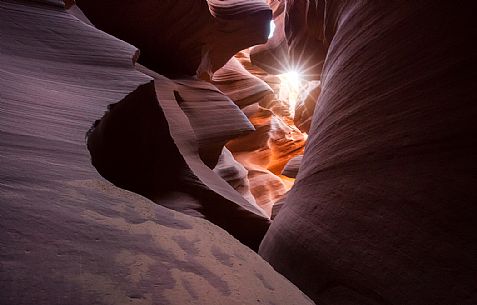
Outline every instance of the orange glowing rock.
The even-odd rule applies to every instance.
[[[223,208],[231,203],[210,195],[211,189],[220,185],[230,195],[236,192],[211,171],[199,158],[197,142],[185,114],[180,108],[172,90],[155,90],[176,87],[170,80],[157,81],[135,69],[136,48],[99,30],[75,17],[78,12],[72,6],[75,16],[66,11],[61,0],[37,0],[33,1],[0,1],[1,72],[0,81],[0,245],[0,303],[12,305],[29,304],[43,305],[58,304],[78,305],[91,304],[283,304],[313,305],[312,301],[255,253],[223,230],[205,219],[188,216],[186,208],[197,208],[197,203],[205,201],[217,211],[217,221],[238,220],[241,214]],[[111,103],[110,112],[123,111],[126,118],[117,123],[123,133],[117,133],[104,144],[118,142],[124,150],[115,150],[113,145],[106,159],[125,158],[123,163],[118,162],[113,170],[135,171],[139,181],[158,189],[165,184],[172,188],[159,205],[141,195],[117,187],[100,176],[92,164],[84,138],[93,123],[102,116]],[[209,175],[208,197],[201,199],[183,191],[192,186],[174,185],[177,177],[199,184],[205,181],[204,174]],[[180,122],[166,122],[157,99],[159,95],[176,111],[170,116],[183,118]],[[245,220],[240,226],[260,242],[249,221]],[[201,178],[196,180],[184,166],[185,159],[192,165]],[[184,207],[183,214],[173,210],[180,205]],[[184,125],[172,132],[173,123]],[[201,93],[203,83],[198,81],[197,88]]]
[[[255,131],[247,135],[235,139],[229,142],[227,146],[232,152],[234,156],[249,172],[249,178],[251,191],[255,198],[258,205],[261,206],[270,216],[273,204],[283,197],[284,194],[291,188],[293,180],[279,176],[281,172],[289,160],[295,156],[303,154],[305,142],[305,136],[294,126],[292,118],[276,115],[273,111],[260,107],[258,107],[254,110],[243,109],[247,112],[251,110],[251,114],[248,115],[251,122],[255,127]]]

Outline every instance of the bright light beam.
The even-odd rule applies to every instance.
[[[289,82],[291,86],[297,89],[298,89],[301,83],[301,78],[299,72],[295,71],[289,71],[283,75],[288,82]]]
[[[279,99],[288,102],[289,108],[290,113],[292,117],[294,117],[295,107],[301,88],[303,81],[301,78],[300,73],[292,70],[286,73],[279,75],[280,81],[281,81],[279,91]]]
[[[269,39],[273,37],[274,33],[276,27],[274,21],[272,21],[274,20],[270,21],[270,30],[268,38]]]

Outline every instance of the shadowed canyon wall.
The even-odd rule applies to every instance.
[[[198,74],[204,77],[208,76],[221,67],[237,52],[254,44],[266,42],[271,16],[271,10],[264,1],[225,0],[207,0],[175,1],[158,1],[154,0],[128,1],[111,1],[78,0],[76,2],[96,27],[134,45],[142,51],[138,62],[165,76],[173,77]]]
[[[300,62],[312,53],[311,64],[324,61],[321,76],[321,93],[314,111],[308,142],[295,185],[262,242],[259,253],[318,303],[326,305],[341,304],[423,304],[476,304],[477,248],[477,175],[476,74],[476,24],[468,2],[455,5],[450,3],[425,1],[410,2],[289,0],[285,28],[293,60]]]
[[[0,265],[0,304],[246,304],[289,305],[314,304],[301,290],[320,305],[475,305],[477,301],[477,195],[476,54],[476,22],[468,2],[419,1],[409,2],[306,0],[180,0],[100,1],[90,0],[64,1],[54,0],[0,0]],[[289,71],[299,72],[302,78],[293,95],[282,87]],[[277,25],[273,36],[267,40],[271,17]]]
[[[269,7],[261,1],[184,1],[179,3],[152,1],[114,3],[80,0],[78,4],[92,23],[111,34],[135,44],[140,50],[139,61],[146,66],[136,64],[136,68],[154,79],[153,84],[137,90],[115,106],[97,123],[88,136],[88,145],[94,165],[103,176],[117,185],[145,196],[157,203],[193,216],[205,218],[225,229],[245,244],[256,250],[269,225],[266,212],[253,201],[246,200],[212,170],[217,164],[226,143],[231,139],[251,132],[255,129],[233,101],[210,83],[199,78],[209,79],[211,74],[226,63],[238,50],[266,40],[271,14]],[[104,18],[103,11],[109,11],[110,17]]]
[[[74,5],[67,12],[62,1],[49,0],[27,1],[0,0],[0,212],[0,304],[207,304],[314,304],[307,297],[256,254],[220,228],[201,218],[217,223],[243,242],[256,249],[270,222],[256,203],[246,200],[210,168],[220,161],[223,146],[230,138],[254,130],[246,117],[233,102],[212,85],[191,77],[171,80],[135,63],[139,53],[135,47],[93,27],[85,15]],[[255,21],[268,27],[268,7],[259,3],[264,13]],[[122,5],[116,1],[102,11],[103,16]],[[223,121],[212,122],[216,109],[222,110]],[[174,8],[190,6],[190,1],[174,1]],[[241,1],[228,1],[217,5],[227,4],[231,9]],[[235,24],[237,31],[249,29],[241,22]],[[169,20],[180,20],[181,15],[170,13]],[[97,170],[116,185],[111,184],[98,174]],[[248,8],[253,1],[241,2]],[[193,13],[200,20],[203,15]]]

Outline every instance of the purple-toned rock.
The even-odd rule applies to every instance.
[[[160,141],[148,142],[153,152],[163,154],[155,157],[158,163],[148,165],[159,170],[158,181],[166,174],[173,180],[176,174],[170,170],[186,170],[200,177],[194,180],[205,181],[202,173],[198,174],[197,166],[192,166],[192,159],[200,161],[199,155],[181,157],[185,147],[173,144],[181,138],[171,136],[170,124],[155,99],[156,87],[151,78],[135,70],[133,64],[136,48],[90,26],[66,12],[62,1],[0,1],[0,136],[0,245],[0,303],[12,305],[87,304],[165,304],[172,305],[195,304],[314,304],[308,298],[252,251],[208,221],[169,210],[141,196],[116,187],[102,178],[92,165],[85,141],[85,135],[95,120],[101,117],[109,105],[114,104],[108,114],[125,109],[138,119],[124,122],[126,129],[138,130],[140,126],[162,129],[143,134],[115,135],[123,142],[149,140],[156,135]],[[170,192],[162,204],[177,207],[178,201],[191,207],[199,200],[184,192]],[[156,115],[153,122],[142,122],[151,118],[147,111]],[[168,154],[169,163],[158,162]],[[111,158],[124,152],[114,151]]]
[[[88,134],[88,144],[93,164],[102,175],[114,184],[147,197],[156,203],[190,215],[202,217],[225,229],[235,237],[253,249],[257,248],[269,225],[269,221],[265,212],[257,205],[248,201],[243,197],[211,169],[217,163],[205,164],[203,151],[210,153],[210,149],[222,149],[223,144],[208,146],[217,139],[227,140],[231,132],[240,131],[243,127],[250,128],[250,123],[234,103],[213,89],[213,85],[199,80],[171,80],[137,64],[138,69],[153,78],[153,82],[140,87],[118,103],[111,106],[101,120],[97,121]],[[214,109],[206,101],[202,103],[198,102],[202,94],[210,96],[212,92],[217,99],[217,103],[228,112],[222,116],[225,120],[215,120],[207,126],[197,109],[203,108],[203,116],[207,116],[211,119]],[[171,194],[184,193],[186,198],[193,198],[192,203],[179,200],[171,204]],[[215,126],[210,133],[206,132],[208,126]]]
[[[399,3],[372,1],[296,1],[288,1],[287,35],[294,59],[299,61],[299,54],[312,55],[310,63],[318,65],[324,60],[321,82],[321,94],[314,113],[307,145],[296,183],[266,235],[259,252],[276,269],[297,285],[318,303],[324,305],[402,304],[425,305],[476,305],[477,251],[477,161],[477,114],[475,82],[476,61],[475,22],[470,2],[460,4],[426,1]],[[314,46],[322,40],[323,47]]]
[[[248,172],[243,165],[236,161],[233,156],[231,152],[225,147],[219,159],[219,161],[214,170],[220,177],[226,181],[236,190],[248,201],[254,204],[256,203],[254,198],[250,190],[250,183],[248,177]]]
[[[226,65],[214,73],[212,80],[212,83],[234,102],[237,105],[241,108],[260,102],[267,102],[274,99],[274,93],[271,87],[266,83],[246,70],[237,58],[233,57]]]
[[[281,174],[290,178],[296,178],[297,175],[302,161],[303,155],[299,155],[289,160],[287,164],[285,166]]]
[[[204,79],[210,78],[213,73],[221,67],[237,52],[255,44],[266,42],[272,13],[268,5],[261,0],[229,0],[225,1],[217,0],[184,0],[168,1],[146,0],[136,1],[118,0],[76,0],[77,4],[96,27],[134,45],[140,49],[141,55],[139,59],[140,63],[157,72],[172,78],[197,75]]]
[[[260,45],[254,46],[250,52],[250,58],[252,63],[256,66],[271,74],[279,74],[286,73],[291,67],[288,55],[288,47],[284,29],[285,21],[285,0],[268,0],[269,4],[273,11],[273,20],[275,27],[274,31],[270,33],[271,35],[266,43]]]

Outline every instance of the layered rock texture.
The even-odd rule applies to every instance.
[[[274,91],[268,84],[247,70],[237,58],[233,57],[226,65],[213,74],[212,83],[233,100],[235,104],[241,108],[258,103],[268,103],[274,99]]]
[[[226,63],[237,52],[254,44],[266,42],[269,29],[269,23],[272,16],[271,10],[264,1],[256,0],[249,1],[243,0],[213,0],[169,1],[143,0],[139,2],[108,0],[104,1],[86,0],[78,0],[77,3],[95,26],[117,37],[133,44],[141,50],[140,62],[155,71],[166,76],[173,77],[196,74],[206,78]]]
[[[300,287],[319,304],[423,304],[476,304],[477,248],[477,191],[477,142],[475,74],[476,68],[476,25],[469,2],[457,6],[450,3],[425,1],[398,3],[371,1],[318,1],[296,0],[287,2],[287,19],[285,27],[293,61],[299,62],[302,56],[315,65],[324,61],[321,77],[321,92],[312,119],[309,139],[295,185],[262,242],[259,253],[279,271]]]
[[[268,0],[92,1],[39,0],[29,1],[0,0],[0,265],[0,304],[243,304],[400,305],[477,305],[477,208],[477,141],[475,77],[476,66],[476,23],[469,3],[456,4],[424,0],[406,3],[370,1]],[[272,17],[276,26],[273,36],[266,41]]]
[[[176,134],[176,128],[182,129],[174,138],[181,138],[188,133],[195,133],[200,158],[209,168],[214,168],[227,140],[252,131],[254,127],[234,104],[241,108],[258,104],[281,115],[287,107],[282,101],[278,101],[273,88],[252,71],[247,70],[241,62],[240,56],[232,57],[237,51],[254,44],[266,42],[272,11],[264,1],[185,1],[179,5],[167,2],[143,1],[140,5],[125,2],[115,6],[107,2],[80,0],[78,4],[94,25],[139,47],[141,51],[139,62],[151,69],[156,75],[143,71],[156,79],[155,86],[160,95],[159,100],[178,101],[179,107],[186,114],[168,121],[176,126],[170,131]],[[236,203],[253,202],[253,209],[261,215],[269,217],[271,206],[291,187],[291,181],[284,182],[276,176],[289,159],[288,152],[303,150],[304,141],[296,141],[296,146],[290,145],[295,139],[282,140],[290,131],[286,124],[280,123],[281,119],[272,114],[276,119],[267,123],[271,128],[266,133],[271,142],[263,145],[266,154],[273,154],[274,165],[266,163],[257,168],[239,160],[249,173],[243,183],[249,183],[255,200],[233,199]],[[107,160],[107,164],[95,162],[103,176],[117,176],[118,163]],[[256,249],[268,223],[258,218],[256,229],[261,234],[245,237],[253,241],[246,243]],[[176,187],[184,187],[170,178],[170,184],[165,187],[152,186],[141,193],[158,199],[158,195],[148,195],[153,189],[157,192]],[[203,213],[207,219],[222,218],[213,211],[215,207]],[[98,155],[94,148],[93,161],[109,159]],[[124,172],[129,180],[141,181],[137,176]],[[102,12],[110,6],[110,17],[103,18]],[[221,224],[213,221],[223,227],[229,226],[230,220],[224,220]],[[103,135],[94,143],[107,143]],[[114,150],[126,151],[119,142]],[[241,184],[232,183],[241,192]],[[170,77],[173,81],[166,81],[163,75]],[[190,128],[181,122],[190,121]],[[162,106],[167,113],[167,108],[172,103]],[[233,228],[228,231],[238,237]],[[167,119],[177,110],[171,110],[171,115],[166,114]],[[125,159],[115,160],[123,165]],[[250,61],[247,54],[242,61]],[[124,121],[121,116],[115,122]],[[182,177],[181,171],[173,171]],[[100,146],[112,147],[109,143]],[[191,18],[196,14],[201,18]],[[103,125],[109,124],[105,118]],[[270,186],[263,189],[264,183]],[[180,149],[183,155],[188,153]],[[129,158],[129,152],[123,158]],[[123,183],[123,187],[132,189]],[[122,112],[127,116],[127,109]],[[177,15],[179,19],[170,17]],[[256,209],[257,205],[263,209]]]
[[[299,95],[295,106],[294,121],[295,126],[301,131],[305,133],[309,133],[310,129],[311,123],[318,99],[321,92],[320,81],[310,81],[305,84],[301,90]]]
[[[292,284],[276,272],[255,253],[211,222],[218,224],[252,248],[256,248],[269,224],[262,209],[236,192],[221,176],[228,176],[218,169],[219,176],[211,168],[216,166],[234,166],[222,145],[231,138],[251,131],[253,127],[238,107],[212,85],[189,76],[174,81],[143,67],[133,67],[138,54],[136,48],[91,26],[87,17],[75,6],[68,13],[60,1],[2,1],[0,5],[0,156],[1,161],[0,182],[0,262],[0,304],[310,304],[314,304]],[[255,7],[248,2],[236,1],[238,15],[255,16],[243,13]],[[219,2],[214,9],[215,16],[234,13]],[[116,2],[107,7],[112,16],[122,6]],[[167,16],[173,20],[181,15],[172,10]],[[221,122],[211,119],[218,110],[221,114]],[[244,20],[232,22],[239,32]],[[95,16],[89,8],[86,15],[95,23]],[[142,23],[130,23],[131,27],[147,24],[147,15]],[[175,0],[169,4],[178,10],[181,5]],[[189,1],[183,1],[183,12],[188,11]],[[204,15],[194,14],[195,22]],[[106,181],[98,172],[115,184]]]
[[[289,65],[288,47],[284,29],[285,11],[285,7],[286,1],[282,0],[268,0],[269,4],[273,11],[273,17],[275,28],[273,32],[271,32],[268,41],[264,44],[253,47],[250,53],[251,62],[271,74],[280,74],[286,72]]]
[[[282,198],[285,193],[290,189],[293,182],[285,177],[279,177],[283,168],[292,157],[304,152],[303,151],[305,141],[303,135],[299,132],[293,132],[290,126],[285,123],[282,116],[276,114],[270,110],[256,105],[256,109],[248,109],[249,117],[256,130],[251,134],[240,137],[229,142],[227,146],[231,151],[236,159],[248,170],[248,176],[250,183],[251,191],[255,198],[258,205],[264,209],[269,217],[271,214],[271,210],[275,202]]]
[[[289,160],[289,161],[284,168],[281,174],[288,177],[292,178],[296,178],[297,175],[302,161],[303,156],[301,155],[299,155]]]

